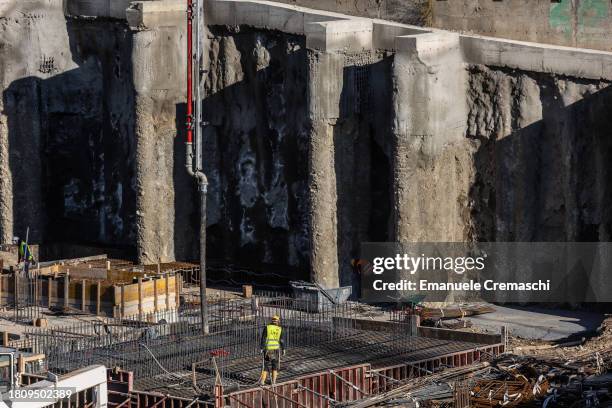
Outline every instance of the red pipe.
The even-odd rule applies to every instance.
[[[187,78],[187,111],[186,115],[187,137],[186,143],[191,144],[193,139],[193,45],[192,36],[193,14],[193,0],[187,0]]]

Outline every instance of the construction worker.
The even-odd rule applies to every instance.
[[[265,385],[268,372],[271,372],[271,383],[275,385],[278,374],[280,363],[280,357],[281,353],[285,356],[285,347],[283,338],[284,333],[280,324],[280,317],[275,315],[272,318],[271,324],[268,324],[263,330],[261,338],[261,351],[264,357],[264,368],[261,374],[260,381],[261,385]]]
[[[19,237],[14,237],[14,241],[18,242],[18,263],[24,262],[25,272],[27,273],[29,269],[29,265],[34,262],[33,256],[29,246],[24,240],[17,238]]]

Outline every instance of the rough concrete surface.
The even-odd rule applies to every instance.
[[[280,0],[280,2],[295,5],[317,9],[332,11],[357,16],[382,19],[395,21],[407,24],[420,25],[427,25],[431,20],[431,8],[428,0]]]
[[[135,94],[134,109],[134,120],[136,147],[136,158],[135,167],[137,252],[139,262],[146,263],[164,262],[176,259],[191,259],[196,252],[197,232],[194,203],[194,183],[186,173],[184,163],[184,144],[177,137],[177,129],[183,127],[181,118],[184,107],[186,80],[186,51],[184,47],[185,26],[162,26],[132,31],[132,56]]]
[[[470,220],[465,210],[470,186],[473,178],[473,169],[471,165],[472,143],[464,137],[466,124],[467,102],[465,98],[467,87],[467,73],[460,53],[458,39],[429,35],[424,44],[416,43],[412,51],[395,54],[393,75],[394,85],[394,149],[393,153],[394,229],[394,239],[399,242],[462,242],[468,239],[467,233]]]
[[[222,3],[217,18],[235,22],[208,27],[205,52],[204,133],[205,169],[209,179],[208,232],[209,258],[254,269],[274,268],[288,278],[312,279],[326,286],[351,285],[357,292],[360,280],[351,267],[351,259],[359,258],[362,241],[609,241],[611,230],[610,200],[609,81],[610,53],[540,46],[411,27],[259,2]],[[85,8],[87,2],[71,2],[68,18],[60,0],[0,1],[2,111],[0,120],[0,237],[4,243],[30,226],[31,240],[51,245],[66,242],[129,248],[141,262],[197,259],[199,217],[195,182],[186,174],[184,145],[186,46],[184,14],[175,0],[131,4],[125,19],[105,1],[99,8]],[[337,3],[334,9],[384,17],[392,2]],[[598,69],[583,71],[580,58]]]
[[[609,174],[610,149],[609,130],[612,124],[607,111],[611,98],[609,83],[491,68],[472,66],[469,71],[468,103],[469,107],[467,137],[479,142],[474,158],[477,176],[470,190],[470,205],[474,228],[471,234],[473,239],[488,241],[608,241],[610,237],[610,190],[606,187]]]
[[[538,307],[504,306],[492,305],[495,312],[466,318],[466,320],[471,321],[475,326],[489,330],[498,331],[500,326],[506,326],[510,335],[527,339],[537,339],[545,341],[553,341],[563,339],[581,333],[596,330],[605,317],[601,313],[567,310],[549,309]]]
[[[308,269],[307,176],[306,72],[307,68],[304,38],[287,34],[242,28],[235,31],[220,27],[213,27],[208,45],[210,66],[205,88],[204,119],[210,124],[204,129],[205,145],[205,170],[210,182],[208,198],[209,254],[216,259],[236,260],[255,267],[267,264],[285,266],[287,275]],[[295,278],[305,278],[298,274]]]
[[[0,57],[2,86],[0,133],[2,177],[0,199],[2,210],[0,214],[0,234],[4,243],[13,234],[24,236],[29,226],[31,243],[45,240],[94,241],[105,243],[128,243],[132,237],[131,217],[133,213],[130,162],[131,140],[131,107],[129,45],[126,41],[126,25],[119,22],[85,22],[64,18],[62,1],[5,1],[0,4],[3,16],[0,20],[2,44]]]
[[[468,0],[466,1],[432,1],[431,13],[434,27],[503,38],[611,51],[612,46],[609,40],[609,34],[612,27],[612,4],[606,0],[573,0],[543,1],[508,0],[501,1],[481,0]]]

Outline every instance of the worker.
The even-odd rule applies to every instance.
[[[267,325],[262,332],[261,339],[261,351],[264,357],[264,368],[261,374],[260,381],[261,385],[265,385],[268,372],[271,372],[271,383],[275,385],[280,365],[280,354],[285,355],[284,333],[280,324],[280,317],[275,315],[272,318],[271,324]]]
[[[29,265],[34,263],[34,259],[31,250],[29,246],[25,241],[18,238],[19,237],[14,237],[14,242],[17,241],[18,243],[18,263],[24,262],[25,272],[27,273],[29,269]]]

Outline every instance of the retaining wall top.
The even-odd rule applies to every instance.
[[[465,63],[488,65],[592,79],[612,80],[612,53],[608,52],[486,37],[475,35],[467,35],[431,28],[425,28],[377,19],[370,19],[262,0],[208,0],[205,4],[205,22],[210,25],[246,25],[264,29],[276,30],[306,36],[307,47],[323,51],[334,52],[382,49],[399,52],[417,52],[425,50],[434,42],[438,49],[446,47],[460,47]],[[184,0],[160,0],[155,2],[147,1],[136,1],[131,3],[126,13],[128,22],[136,30],[171,24],[180,24],[184,19]]]

